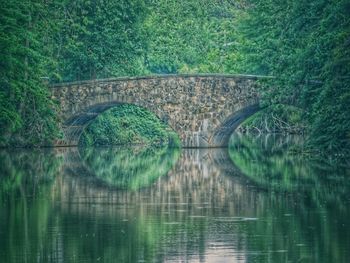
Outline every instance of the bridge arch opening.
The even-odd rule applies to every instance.
[[[146,108],[134,104],[115,102],[109,103],[97,104],[90,107],[86,110],[74,116],[65,122],[65,141],[71,142],[71,145],[82,145],[86,146],[93,145],[144,144],[161,145],[175,147],[180,146],[180,142],[179,137],[170,126],[165,115],[159,116]]]
[[[260,110],[260,108],[259,104],[254,104],[245,107],[237,111],[236,111],[224,119],[224,120],[214,131],[211,137],[210,138],[210,142],[212,145],[216,145],[224,147],[227,147],[229,143],[231,137],[234,132],[239,126],[241,124],[247,119],[251,116],[253,115]]]

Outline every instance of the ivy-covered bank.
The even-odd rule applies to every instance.
[[[137,106],[125,104],[113,108],[99,115],[84,131],[81,137],[80,144],[85,146],[94,145],[136,145],[138,144],[152,146],[161,146],[180,147],[180,140],[178,135],[152,113],[147,110]]]

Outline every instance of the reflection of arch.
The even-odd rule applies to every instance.
[[[175,164],[179,158],[180,152],[180,148],[172,148],[170,149],[165,147],[159,148],[129,147],[86,147],[79,149],[75,148],[68,151],[64,154],[66,163],[65,170],[68,174],[76,176],[84,175],[84,180],[92,181],[93,184],[108,188],[130,190],[134,191],[140,189],[150,186],[161,177],[166,175]]]
[[[240,174],[237,173],[237,169],[234,167],[226,149],[183,149],[181,153],[170,154],[173,158],[171,165],[166,173],[147,186],[143,185],[138,189],[126,188],[120,189],[119,185],[111,184],[106,180],[102,180],[96,173],[96,168],[100,169],[100,167],[92,167],[84,159],[84,154],[77,148],[67,148],[59,148],[64,158],[63,173],[74,182],[68,190],[72,191],[70,195],[62,193],[64,197],[68,197],[72,195],[81,196],[90,191],[91,198],[94,196],[114,194],[117,200],[131,200],[141,195],[145,194],[154,198],[160,204],[169,201],[168,196],[180,196],[185,199],[178,201],[181,203],[185,202],[188,197],[192,199],[187,202],[199,203],[202,198],[209,198],[215,191],[220,192],[215,202],[223,206],[232,200],[232,188],[238,189],[241,185],[245,185],[246,178]],[[111,154],[106,155],[93,153],[89,156],[97,160],[108,157],[106,161],[113,163],[115,160],[110,158]],[[142,173],[146,172],[145,169],[133,170]],[[125,163],[125,157],[118,161]],[[116,148],[101,148],[107,150]],[[162,158],[161,163],[167,162]],[[177,149],[172,149],[172,151],[180,151]],[[148,162],[148,165],[153,165]]]
[[[60,103],[60,111],[64,126],[64,139],[61,143],[65,145],[76,145],[84,127],[100,113],[116,105],[128,103],[143,107],[153,113],[177,132],[184,147],[214,147],[227,146],[229,136],[232,132],[244,119],[258,110],[259,95],[257,89],[256,80],[260,77],[254,76],[228,75],[170,75],[168,76],[156,76],[132,78],[122,78],[79,82],[55,85],[51,86],[52,97]]]
[[[142,188],[136,191],[118,190],[99,182],[93,174],[88,175],[81,170],[86,168],[86,163],[82,161],[76,148],[60,148],[64,153],[65,158],[63,175],[58,182],[60,191],[54,191],[55,204],[65,216],[73,217],[77,215],[83,224],[91,216],[91,212],[98,223],[93,228],[89,227],[87,232],[97,231],[106,223],[113,222],[118,227],[113,227],[108,233],[113,239],[107,239],[103,247],[100,242],[96,241],[96,246],[102,251],[111,246],[112,240],[123,239],[120,230],[126,226],[128,230],[133,229],[137,235],[130,235],[133,246],[139,245],[140,241],[150,242],[158,249],[155,254],[152,250],[148,261],[160,260],[165,261],[169,260],[169,251],[180,252],[186,255],[204,255],[211,250],[211,243],[217,241],[223,233],[217,233],[217,228],[209,227],[207,216],[218,216],[218,221],[214,220],[215,226],[222,226],[221,220],[223,216],[241,216],[242,204],[253,212],[255,208],[255,199],[250,196],[251,192],[245,191],[246,186],[245,181],[232,175],[230,161],[226,149],[183,149],[180,158],[167,175],[160,178],[148,187]],[[140,257],[134,256],[142,254],[141,250],[133,251],[124,250],[129,242],[114,242],[113,246],[114,256],[119,255],[121,250],[127,251],[137,261]],[[239,247],[245,237],[234,231],[222,244]],[[198,236],[204,237],[202,250],[198,251]],[[187,231],[178,231],[176,222],[180,222],[179,226]],[[184,247],[182,241],[186,238],[190,244]],[[234,251],[230,250],[222,253],[232,255]],[[130,260],[130,256],[127,260],[119,260],[122,262]],[[122,225],[115,223],[123,221]],[[94,158],[99,158],[95,153]],[[197,225],[198,221],[203,223]]]

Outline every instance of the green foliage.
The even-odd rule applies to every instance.
[[[293,106],[287,105],[277,104],[266,108],[253,115],[246,120],[242,124],[238,129],[243,132],[250,131],[262,133],[286,133],[290,134],[295,133],[299,134],[304,133],[306,127],[306,123],[303,119],[303,114],[302,110]]]
[[[84,131],[81,138],[80,144],[85,145],[111,145],[134,144],[157,145],[169,145],[173,147],[180,147],[180,141],[176,133],[171,130],[152,113],[140,107],[133,105],[124,104],[113,108],[99,115]]]
[[[45,56],[45,42],[42,37],[51,33],[51,26],[54,20],[48,19],[52,14],[48,8],[49,4],[38,1],[23,1],[16,0],[12,1],[2,1],[0,7],[0,95],[0,146],[11,144],[30,145],[35,145],[49,142],[59,134],[56,125],[56,120],[53,103],[49,100],[49,94],[41,78],[46,75],[44,65],[50,64],[50,59]]]
[[[241,55],[238,61],[237,69],[242,72],[276,76],[266,83],[263,95],[263,104],[268,105],[272,104],[287,103],[302,108],[310,135],[309,143],[323,152],[350,152],[350,139],[349,135],[350,125],[350,94],[349,80],[350,70],[349,37],[350,33],[350,0],[344,0],[329,1],[323,0],[299,1],[285,0],[271,1],[249,0],[247,8],[238,19],[238,31],[243,35],[238,51]]]
[[[134,75],[140,72],[142,57],[142,41],[143,36],[140,24],[143,19],[145,6],[143,0],[123,1],[104,1],[100,0],[86,1],[59,0],[42,1],[34,0],[26,1],[14,0],[12,1],[2,1],[0,7],[0,146],[13,145],[27,146],[38,145],[48,145],[59,136],[58,121],[55,111],[55,105],[50,99],[50,95],[43,80],[47,78],[52,81],[89,79],[93,78],[123,75]]]
[[[97,0],[91,1],[80,0],[76,1],[66,1],[62,9],[62,19],[61,29],[56,37],[60,39],[60,44],[56,47],[58,55],[58,77],[63,80],[67,81],[87,79],[104,78],[114,76],[136,75],[140,73],[142,61],[143,47],[145,42],[142,26],[145,14],[145,5],[144,0],[123,0],[119,1],[109,0]]]
[[[149,0],[149,14],[144,24],[145,30],[148,35],[148,46],[145,59],[146,71],[153,73],[182,73],[205,72],[224,72],[228,64],[234,63],[235,55],[235,33],[236,33],[234,21],[237,10],[237,4],[230,1],[212,0],[197,1],[197,0],[178,1],[174,0],[169,1],[165,0],[158,1]]]

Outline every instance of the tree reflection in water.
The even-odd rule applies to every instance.
[[[292,140],[264,138],[237,137],[229,149],[186,149],[180,150],[162,149],[155,150],[117,148],[103,149],[65,149],[55,155],[41,155],[41,161],[31,153],[16,163],[14,155],[8,154],[1,155],[2,160],[12,160],[9,168],[2,170],[5,181],[22,170],[28,183],[22,184],[26,194],[21,198],[16,198],[16,187],[9,189],[1,188],[1,211],[7,211],[0,214],[1,251],[0,262],[38,262],[75,262],[139,262],[191,261],[214,262],[279,262],[290,261],[345,262],[350,256],[350,227],[348,220],[350,213],[348,209],[350,188],[346,170],[324,166],[287,153],[288,147],[296,143]],[[28,163],[35,167],[32,174],[47,174],[51,179],[43,183],[35,177],[26,177]],[[54,164],[59,155],[63,165],[57,168]],[[27,226],[27,235],[23,230],[23,225]],[[21,212],[12,212],[16,206]],[[22,208],[25,199],[27,209]],[[23,210],[29,211],[26,217]]]
[[[304,192],[314,197],[315,202],[328,200],[341,201],[348,197],[350,186],[350,170],[345,167],[338,166],[336,167],[330,165],[322,159],[317,159],[300,154],[291,152],[290,149],[296,146],[302,146],[304,141],[302,137],[298,136],[292,136],[272,135],[260,136],[236,134],[231,139],[231,143],[229,149],[229,154],[232,161],[242,174],[247,177],[259,187],[269,190],[292,192]]]
[[[0,151],[0,262],[29,262],[46,261],[44,255],[36,252],[38,252],[48,245],[47,241],[51,240],[50,225],[50,221],[56,216],[52,209],[51,194],[52,188],[61,165],[62,159],[56,156],[49,150],[22,150],[5,151],[5,150]]]
[[[110,186],[114,186],[121,189],[136,190],[140,188],[149,186],[160,177],[166,175],[176,162],[180,154],[180,149],[163,147],[159,148],[131,147],[112,147],[108,148],[82,148],[79,152],[86,167],[93,175],[93,176]]]

